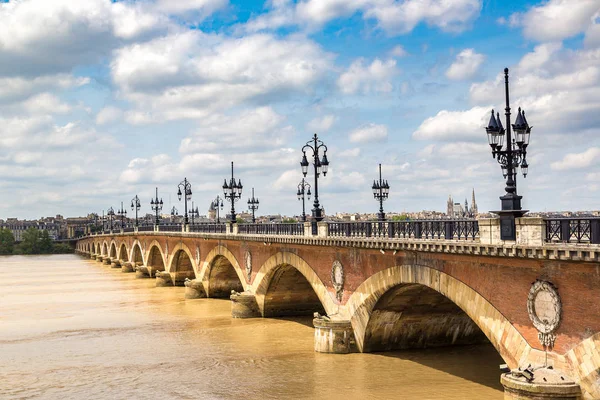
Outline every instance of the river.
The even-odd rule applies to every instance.
[[[184,287],[155,288],[153,279],[141,279],[75,255],[19,256],[0,257],[0,399],[57,399],[61,400],[128,399],[484,399],[503,399],[503,392],[499,383],[501,358],[491,345],[383,353],[338,355],[320,354],[313,351],[313,330],[310,318],[266,319],[231,319],[229,300],[206,299],[184,300]]]

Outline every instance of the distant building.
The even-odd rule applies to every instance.
[[[464,207],[461,203],[454,201],[450,194],[447,203],[447,210],[446,215],[451,218],[473,218],[477,217],[478,213],[478,209],[475,197],[475,193],[473,188],[471,204],[470,208],[467,199],[465,199]]]

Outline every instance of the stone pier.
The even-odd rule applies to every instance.
[[[356,344],[351,323],[346,320],[333,320],[326,316],[322,316],[315,312],[315,317],[312,322],[315,328],[314,339],[314,348],[316,352],[324,353],[345,354],[357,351]]]
[[[250,318],[261,317],[261,314],[259,310],[255,295],[251,293],[247,292],[241,292],[232,291],[230,296],[231,302],[232,317],[237,318]]]

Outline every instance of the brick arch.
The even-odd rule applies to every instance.
[[[522,358],[529,354],[531,347],[509,320],[481,295],[469,286],[449,275],[435,269],[419,265],[403,265],[389,268],[375,274],[361,284],[354,292],[346,304],[346,311],[351,322],[359,351],[363,351],[366,330],[374,308],[378,301],[390,290],[400,285],[409,284],[419,284],[432,289],[446,297],[466,313],[481,330],[511,368],[515,368],[523,363]]]
[[[113,258],[117,258],[118,257],[117,250],[117,246],[115,240],[113,239],[110,244],[109,251],[109,257]]]
[[[108,241],[103,241],[102,246],[102,256],[104,256],[108,257],[109,255],[109,246],[107,242]]]
[[[151,268],[156,271],[167,271],[167,259],[168,255],[165,255],[160,244],[157,240],[153,240],[148,247],[144,259],[146,260],[145,265],[149,268]],[[162,270],[154,258],[156,257],[156,253],[153,254],[153,249],[157,249],[159,258],[162,263]]]
[[[330,315],[338,313],[340,307],[335,302],[324,284],[310,265],[304,260],[296,254],[289,252],[280,252],[268,258],[260,268],[254,280],[253,285],[254,291],[260,312],[264,315],[265,309],[265,298],[272,280],[277,270],[284,266],[291,266],[301,274],[306,280],[318,298],[326,313]]]
[[[197,267],[195,258],[190,250],[186,244],[179,242],[173,249],[169,257],[169,262],[164,266],[168,266],[167,272],[171,273],[171,278],[175,286],[176,285],[183,285],[183,281],[186,277],[192,279],[198,276],[196,270],[197,272]],[[181,255],[180,252],[184,253],[189,259],[192,274],[187,274],[190,276],[183,276],[182,272],[186,271],[177,271],[177,264],[179,264],[180,259]]]
[[[130,262],[134,263],[136,262],[135,257],[136,253],[136,249],[139,249],[139,253],[141,256],[141,261],[145,266],[144,254],[141,243],[136,239],[131,246],[130,250],[130,254],[129,256]]]
[[[118,258],[122,261],[127,262],[129,261],[130,257],[129,258],[130,251],[127,246],[127,244],[124,240],[120,245],[119,248]]]
[[[241,283],[243,290],[247,290],[250,286],[246,281],[245,274],[242,270],[234,254],[224,246],[218,245],[209,252],[201,264],[201,268],[196,274],[202,282],[205,290],[210,296],[209,289],[209,282],[212,268],[216,259],[223,257],[231,264]]]

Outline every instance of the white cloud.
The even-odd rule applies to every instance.
[[[408,53],[404,48],[404,47],[400,45],[396,45],[390,52],[390,55],[394,57],[404,57],[408,55]]]
[[[308,130],[316,132],[325,132],[329,130],[333,125],[336,119],[335,115],[326,115],[324,116],[315,118],[310,121],[307,125]]]
[[[462,50],[457,56],[455,60],[446,72],[447,77],[452,80],[466,80],[474,77],[478,71],[485,59],[485,55],[475,52],[472,48]]]
[[[581,153],[570,153],[565,155],[562,160],[555,162],[551,163],[552,170],[560,171],[585,168],[598,164],[600,160],[600,148],[596,147],[592,147]]]
[[[122,90],[125,97],[138,106],[128,117],[129,121],[145,122],[191,118],[203,118],[213,112],[218,112],[245,102],[273,102],[294,93],[307,93],[320,81],[331,67],[332,56],[324,52],[314,42],[302,37],[288,37],[281,39],[266,34],[252,35],[237,39],[205,34],[197,31],[190,31],[183,34],[172,35],[124,48],[118,51],[111,67],[113,78]]]
[[[29,78],[19,77],[0,77],[0,103],[14,102],[24,100],[36,94],[50,90],[62,90],[69,89],[85,85],[90,82],[90,78],[76,77],[66,74],[59,74],[57,75],[46,75]]]
[[[270,107],[260,107],[256,109],[245,110],[237,114],[228,115],[218,114],[211,114],[199,122],[200,126],[192,136],[183,139],[180,146],[181,154],[202,153],[213,151],[221,151],[226,148],[231,151],[246,151],[250,150],[279,148],[285,146],[293,132],[293,128],[285,123],[286,118],[277,113]]]
[[[468,28],[473,21],[478,17],[481,10],[482,4],[480,0],[457,0],[453,1],[435,0],[417,0],[395,1],[390,0],[378,2],[373,1],[371,6],[365,11],[365,15],[376,19],[380,27],[388,33],[410,33],[419,23],[424,22],[429,25],[437,27],[444,31],[453,32],[461,32]]]
[[[460,139],[478,139],[487,140],[484,129],[489,119],[491,107],[475,107],[466,111],[451,111],[443,110],[438,112],[435,116],[427,118],[417,129],[413,134],[413,138],[419,140],[431,140],[456,141]]]
[[[171,14],[183,14],[191,12],[198,13],[203,17],[205,17],[227,6],[229,0],[157,0],[155,7],[160,11]]]
[[[123,116],[123,111],[117,107],[111,106],[107,106],[100,110],[96,116],[96,125],[102,125],[112,123],[121,120]]]
[[[562,40],[576,35],[584,31],[590,25],[591,21],[590,17],[600,10],[600,5],[597,0],[549,0],[531,8],[530,10],[523,14],[514,14],[510,17],[513,21],[513,25],[518,25],[522,27],[524,35],[528,38],[540,41],[553,41]]]
[[[343,93],[352,94],[360,91],[364,93],[375,92],[390,92],[393,87],[391,80],[399,72],[396,66],[396,61],[391,59],[384,62],[377,58],[368,66],[364,65],[364,59],[361,58],[354,61],[350,66],[347,71],[340,76],[337,83],[339,88]]]
[[[243,28],[253,33],[260,30],[277,29],[283,26],[294,25],[300,25],[310,30],[318,28],[335,19],[349,17],[360,11],[364,19],[376,21],[378,27],[389,34],[403,34],[408,33],[421,23],[437,27],[444,31],[453,32],[459,32],[465,30],[478,17],[481,10],[481,0],[457,0],[453,1],[437,0],[304,0],[295,4],[290,1],[277,1],[272,3],[271,11],[251,19]]]
[[[349,140],[353,143],[374,143],[383,142],[387,140],[388,134],[388,130],[386,126],[372,123],[357,129],[350,133]]]

